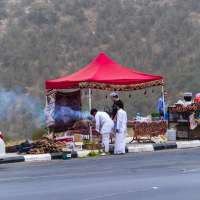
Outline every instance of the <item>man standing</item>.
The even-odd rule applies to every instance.
[[[109,115],[105,112],[98,111],[97,109],[93,108],[90,113],[95,117],[96,127],[96,131],[100,133],[102,136],[102,143],[104,147],[104,150],[107,154],[109,151],[109,144],[110,134],[113,128],[114,128],[114,124],[112,120]]]
[[[115,144],[114,153],[117,154],[124,154],[125,152],[126,141],[127,127],[127,114],[123,109],[123,104],[119,102],[115,105],[117,105],[117,109],[118,109],[116,117],[116,131]]]
[[[168,117],[167,112],[167,106],[168,108],[167,101],[167,93],[168,92],[164,91],[164,99],[163,97],[162,93],[157,102],[157,106],[156,107],[157,111],[160,115],[161,118],[167,120]],[[163,101],[164,100],[164,103]]]
[[[113,102],[112,108],[112,112],[111,115],[113,120],[115,121],[116,116],[118,109],[117,108],[117,104],[120,103],[124,108],[124,106],[123,102],[119,99],[119,95],[115,92],[112,92],[110,95],[111,99]]]

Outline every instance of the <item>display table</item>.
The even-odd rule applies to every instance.
[[[128,121],[128,126],[133,128],[134,132],[133,140],[141,140],[145,138],[152,139],[150,138],[156,136],[160,135],[164,135],[166,133],[167,129],[167,121],[162,120],[147,122],[143,122],[132,120],[134,121]]]

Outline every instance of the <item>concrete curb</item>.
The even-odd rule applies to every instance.
[[[195,140],[191,141],[186,141],[168,142],[164,143],[142,144],[127,144],[128,150],[129,153],[144,152],[149,152],[162,150],[171,149],[182,149],[191,148],[200,147],[200,140]]]
[[[24,155],[25,162],[40,161],[48,161],[52,159],[51,156],[51,154],[40,154],[36,155]]]
[[[127,145],[128,151],[128,153],[132,153],[145,152],[150,152],[154,151],[154,148],[152,144],[129,144]]]
[[[178,149],[191,148],[200,147],[200,140],[195,140],[191,141],[178,141],[176,142],[177,146]]]
[[[12,163],[19,162],[30,162],[43,161],[47,161],[59,159],[67,160],[73,158],[80,158],[87,157],[90,152],[95,151],[93,152],[98,152],[98,150],[86,150],[82,151],[66,152],[57,153],[45,154],[30,155],[32,154],[24,155],[17,155],[13,156],[7,155],[6,154],[1,156],[0,154],[0,164]]]
[[[13,157],[9,156],[11,157],[6,157],[0,158],[0,164],[11,163],[22,162],[26,161],[25,160],[24,156],[11,156]]]
[[[158,144],[153,144],[154,151],[160,150],[171,149],[177,149],[177,145],[174,141],[174,143],[172,142],[168,143],[164,143]]]
[[[23,155],[9,156],[3,155],[5,156],[0,157],[0,164],[12,163],[21,162],[31,162],[35,161],[33,162],[40,161],[48,161],[58,159],[65,159],[63,160],[70,159],[72,156],[72,154],[67,152],[65,153],[59,153],[45,154],[29,155]]]
[[[19,162],[48,161],[52,160],[59,159],[67,160],[73,158],[79,158],[88,157],[89,152],[100,152],[97,150],[81,150],[83,151],[78,151],[70,152],[45,154],[29,155],[18,155],[14,154],[8,155],[0,155],[0,164],[13,163]],[[129,153],[150,152],[162,150],[173,149],[182,149],[200,147],[200,140],[195,140],[191,141],[184,141],[170,142],[162,143],[154,144],[156,143],[148,144],[141,144],[135,143],[131,144],[127,144],[126,148],[126,152]],[[114,146],[112,143],[110,146],[110,153],[112,153],[113,155],[114,150]]]

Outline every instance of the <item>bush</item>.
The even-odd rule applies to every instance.
[[[12,137],[9,135],[5,134],[4,136],[3,134],[3,139],[5,143],[7,143],[11,141],[12,141]]]
[[[98,152],[92,151],[87,155],[90,157],[95,157],[100,155],[100,153]]]
[[[37,140],[41,138],[42,138],[42,135],[43,137],[46,133],[47,132],[45,128],[44,127],[40,127],[42,128],[39,128],[33,131],[32,136],[32,140]]]
[[[158,117],[160,117],[160,114],[155,112],[153,113],[151,113],[151,117],[153,118]]]

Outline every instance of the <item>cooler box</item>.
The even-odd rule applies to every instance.
[[[172,129],[168,129],[166,133],[167,140],[170,141],[176,141],[176,130]]]

